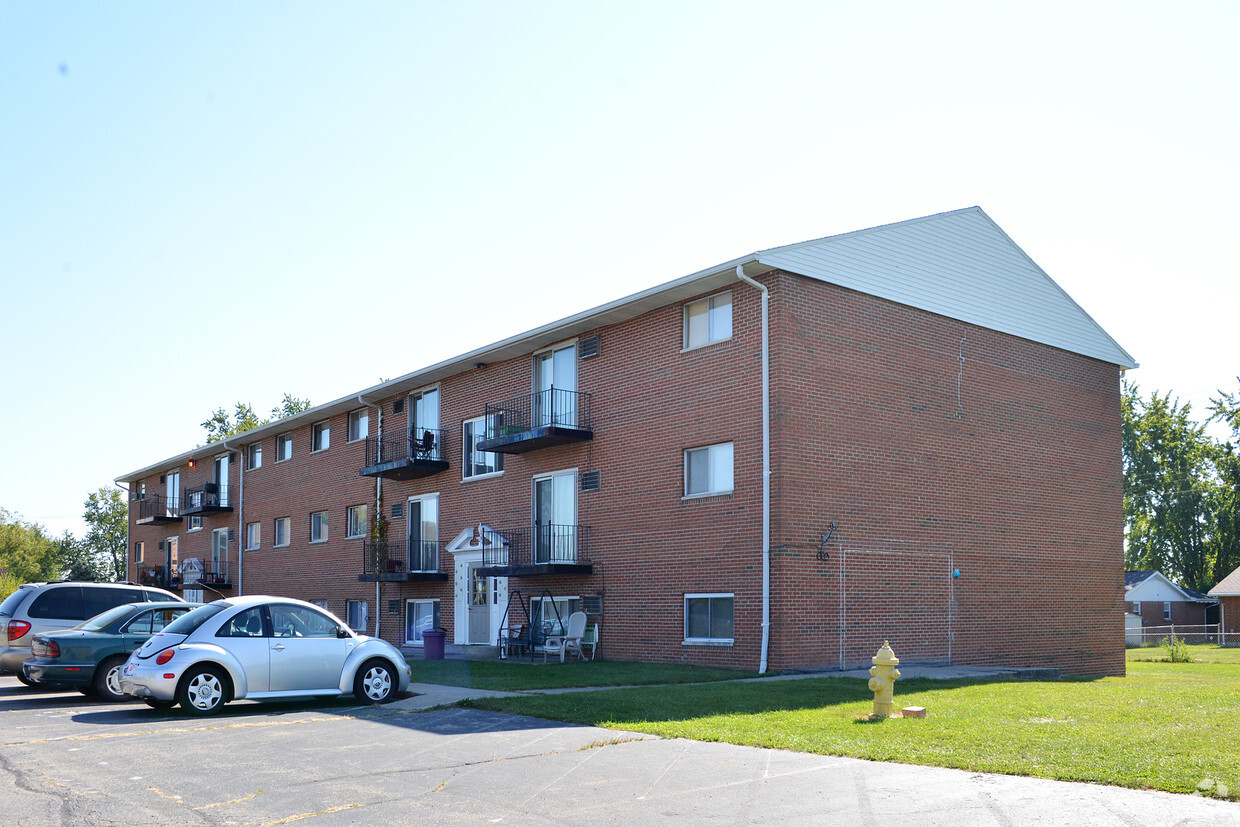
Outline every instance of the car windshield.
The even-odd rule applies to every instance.
[[[220,612],[233,606],[225,601],[217,601],[200,607],[181,616],[163,629],[163,633],[188,636],[202,624]]]
[[[99,631],[112,624],[126,617],[133,611],[133,607],[128,605],[121,605],[108,610],[80,624],[78,628],[85,631]]]

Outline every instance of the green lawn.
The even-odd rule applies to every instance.
[[[1191,793],[1204,778],[1225,783],[1231,798],[1240,798],[1240,652],[1193,646],[1194,656],[1215,662],[1163,663],[1144,659],[1166,656],[1162,649],[1132,650],[1126,678],[1038,681],[902,680],[897,683],[897,706],[920,705],[930,710],[927,719],[864,720],[873,700],[864,680],[843,677],[607,690],[559,695],[470,701],[467,705],[576,723],[676,737],[852,757]]]
[[[659,685],[728,680],[755,674],[724,669],[668,664],[657,664],[599,661],[559,663],[557,658],[544,664],[540,657],[532,662],[527,659],[489,660],[410,660],[414,682],[510,691],[580,687],[603,687]]]

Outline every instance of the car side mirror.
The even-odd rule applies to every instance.
[[[351,633],[346,629],[337,625],[336,630],[336,637],[339,639],[345,639],[351,637]]]

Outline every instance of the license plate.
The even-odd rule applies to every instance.
[[[132,675],[136,667],[136,662],[130,661],[125,665],[123,672],[124,675],[128,676]]]

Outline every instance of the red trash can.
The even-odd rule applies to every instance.
[[[422,636],[424,645],[424,658],[430,660],[444,660],[444,655],[446,634],[444,630],[436,629],[424,631]]]

